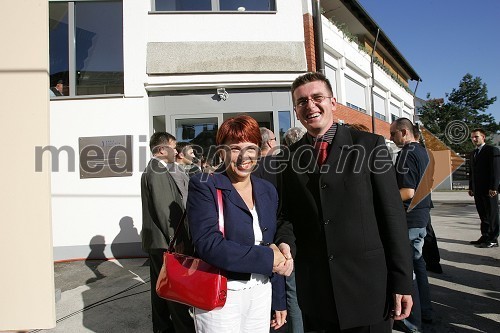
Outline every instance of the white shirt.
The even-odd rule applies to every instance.
[[[250,288],[256,285],[263,284],[268,281],[268,277],[261,274],[252,273],[249,281],[245,281],[237,280],[228,280],[227,287],[232,290],[240,290]],[[260,245],[263,239],[262,232],[260,228],[258,215],[257,213],[255,203],[254,206],[250,211],[252,215],[253,219],[253,229],[255,241],[254,245]]]

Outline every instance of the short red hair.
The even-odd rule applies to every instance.
[[[245,115],[241,115],[236,117],[230,118],[224,121],[219,129],[217,133],[216,140],[217,145],[227,144],[233,142],[233,143],[246,142],[251,142],[255,144],[260,148],[262,140],[259,126],[256,120],[249,116]]]

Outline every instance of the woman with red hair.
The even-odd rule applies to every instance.
[[[192,177],[189,184],[187,211],[190,230],[197,255],[205,261],[226,271],[228,280],[228,293],[225,306],[211,311],[194,308],[196,332],[232,333],[237,332],[269,332],[271,309],[275,310],[275,317],[270,325],[277,329],[285,323],[286,309],[284,277],[273,272],[287,260],[273,243],[276,230],[276,222],[278,203],[277,193],[273,185],[268,182],[251,175],[259,155],[261,136],[258,123],[252,118],[244,115],[228,119],[221,125],[216,137],[216,142],[223,162],[213,175],[199,174]],[[222,190],[224,218],[224,236],[219,230],[217,196],[217,189]]]

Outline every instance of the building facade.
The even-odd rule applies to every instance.
[[[245,112],[276,133],[279,140],[287,128],[301,125],[295,118],[289,88],[294,79],[304,72],[318,70],[316,50],[321,50],[325,60],[325,73],[332,82],[339,105],[336,117],[339,122],[371,124],[371,56],[358,45],[373,45],[372,28],[361,23],[366,14],[356,1],[322,1],[322,43],[318,44],[317,28],[313,23],[313,2],[308,0],[154,0],[88,1],[49,1],[50,101],[51,147],[38,147],[39,158],[52,160],[52,199],[54,260],[87,258],[91,252],[110,257],[142,255],[139,244],[141,219],[140,176],[149,159],[148,138],[154,131],[166,131],[175,135],[178,141],[189,141],[208,155],[218,127],[226,118]],[[396,117],[414,117],[413,95],[403,85],[418,77],[390,42],[381,40],[378,58],[389,66],[374,66],[374,106],[376,118],[376,132],[388,138],[390,121]],[[350,41],[343,29],[346,23],[358,37],[358,42]]]

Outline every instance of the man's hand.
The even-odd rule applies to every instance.
[[[497,191],[495,190],[489,190],[489,196],[492,197],[496,196],[497,195]]]
[[[285,257],[281,252],[278,247],[274,244],[270,244],[269,246],[273,251],[274,259],[273,263],[273,267],[277,267],[287,261]],[[273,271],[274,273],[274,268]]]
[[[287,311],[285,310],[280,311],[276,310],[271,321],[271,327],[275,329],[273,330],[277,330],[283,326],[287,321],[286,322]]]
[[[391,316],[394,320],[402,320],[408,317],[410,314],[413,303],[411,295],[407,295],[393,294],[394,307],[392,311]]]
[[[468,192],[469,196],[473,196],[474,194],[472,190],[469,190]]]

